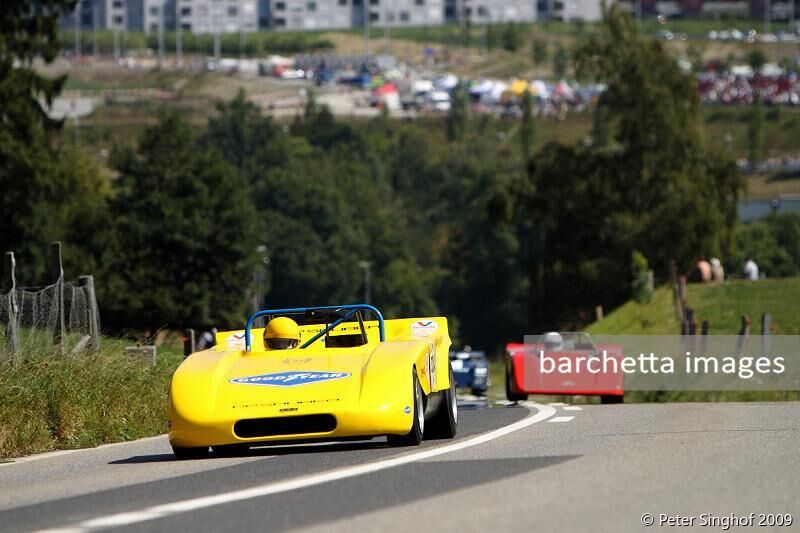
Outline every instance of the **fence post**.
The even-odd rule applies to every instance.
[[[50,271],[51,279],[55,279],[55,304],[57,315],[57,319],[53,337],[53,343],[56,347],[58,353],[63,355],[65,350],[65,344],[64,340],[65,330],[64,286],[64,276],[61,249],[61,243],[57,241],[51,244],[50,265]]]
[[[769,356],[771,351],[772,318],[770,313],[763,313],[761,319],[761,332],[762,356]]]
[[[92,340],[91,348],[96,351],[100,348],[100,336],[99,315],[95,292],[93,275],[84,275],[79,277],[79,284],[82,288],[85,294],[87,303],[88,325],[88,333]]]
[[[8,311],[8,323],[6,327],[6,336],[5,343],[8,354],[12,356],[18,351],[19,347],[18,324],[17,316],[18,310],[18,301],[16,296],[15,263],[14,253],[8,250],[4,257],[4,274],[1,292],[7,290],[6,294]]]
[[[707,349],[707,343],[711,325],[709,320],[703,320],[701,323],[701,332],[700,351],[700,355],[705,356]]]
[[[195,336],[196,334],[194,329],[189,328],[189,329],[184,330],[183,340],[184,350],[184,358],[188,357],[194,352],[195,346]]]
[[[739,332],[739,336],[737,348],[737,357],[740,358],[743,356],[745,348],[749,339],[750,331],[750,327],[752,322],[748,315],[743,315],[741,318],[741,327]]]
[[[673,289],[673,303],[675,310],[677,321],[683,321],[683,311],[680,299],[678,282],[677,265],[676,260],[672,259],[670,262],[670,283]]]

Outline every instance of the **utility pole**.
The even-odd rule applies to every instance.
[[[771,17],[771,0],[765,0],[764,17],[764,23],[765,33],[770,33]]]
[[[164,52],[164,36],[165,14],[166,0],[161,0],[159,7],[159,14],[158,37],[158,67],[159,69],[163,68]]]
[[[113,55],[115,64],[118,64],[120,57],[120,40],[119,29],[115,23],[113,34]]]
[[[81,54],[81,36],[80,32],[81,18],[81,0],[76,3],[74,18],[74,36],[75,40],[74,49],[74,60],[77,61]]]
[[[388,4],[389,0],[383,0],[383,15],[384,37],[384,54],[389,54],[390,31],[389,24],[389,8]]]
[[[789,0],[789,12],[787,17],[788,19],[788,30],[791,34],[795,32],[795,0]]]
[[[176,57],[175,61],[176,69],[182,69],[182,24],[179,0],[175,0],[175,35]]]
[[[365,56],[368,56],[370,52],[369,42],[370,34],[370,17],[369,0],[363,0],[364,11],[363,15],[364,19],[364,35],[363,52]]]
[[[217,5],[212,5],[212,24],[214,31],[214,42],[213,42],[215,62],[216,62],[216,67],[219,68],[220,58],[221,54],[219,25],[218,24],[218,18],[220,11],[221,7]]]
[[[92,31],[93,45],[93,55],[96,60],[99,56],[98,41],[97,33],[98,17],[98,6],[96,1],[93,1],[92,6],[92,21],[93,27]]]

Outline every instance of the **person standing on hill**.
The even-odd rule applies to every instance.
[[[719,259],[715,257],[710,259],[711,273],[711,280],[717,283],[722,283],[724,280],[724,270]]]
[[[759,269],[757,265],[749,256],[744,266],[743,271],[745,278],[751,281],[757,281],[759,278]]]

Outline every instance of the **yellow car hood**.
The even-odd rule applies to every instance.
[[[272,352],[225,354],[217,369],[215,402],[218,408],[264,407],[274,404],[307,404],[329,402],[356,401],[360,395],[363,374],[372,349],[343,349],[341,353],[314,353],[309,350],[293,350],[279,355]]]

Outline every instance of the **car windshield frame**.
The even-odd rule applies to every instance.
[[[385,342],[385,322],[382,313],[376,308],[368,304],[350,304],[346,305],[309,307],[303,308],[273,309],[262,310],[251,315],[246,324],[245,331],[245,352],[252,352],[251,330],[254,323],[258,318],[265,317],[301,314],[306,315],[318,311],[322,314],[331,316],[343,313],[344,314],[329,324],[325,328],[300,346],[299,349],[305,349],[343,323],[354,317],[358,320],[364,339],[367,335],[362,316],[362,311],[368,311],[375,315],[378,321],[380,342]]]

